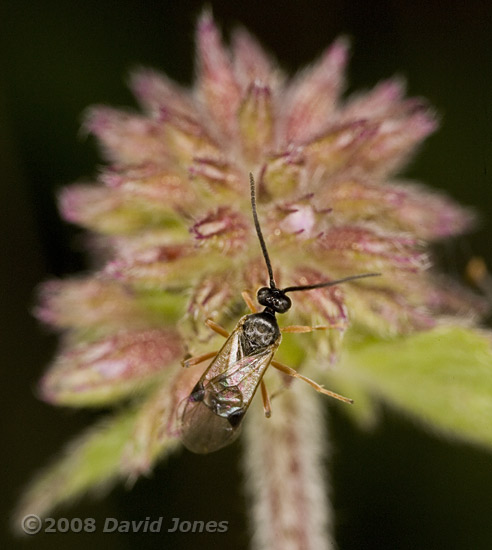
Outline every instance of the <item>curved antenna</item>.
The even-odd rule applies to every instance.
[[[270,287],[273,289],[277,289],[273,274],[271,263],[263,236],[258,218],[256,206],[256,202],[255,183],[254,178],[252,173],[250,173],[250,184],[251,200],[252,210],[255,227],[265,261],[269,276],[270,282]]]
[[[314,289],[327,287],[354,280],[364,278],[377,276],[381,276],[381,273],[367,273],[365,274],[350,276],[340,279],[334,281],[318,283],[310,285],[288,287],[282,290],[284,293],[296,291],[301,291]]]

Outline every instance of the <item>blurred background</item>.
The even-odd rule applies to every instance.
[[[72,437],[95,419],[98,413],[55,409],[35,398],[35,385],[54,352],[57,340],[31,317],[37,283],[87,269],[80,231],[59,220],[55,195],[65,183],[92,176],[101,160],[92,139],[80,139],[81,112],[92,103],[135,106],[125,82],[129,69],[137,65],[153,66],[185,85],[193,82],[193,31],[203,2],[133,0],[68,2],[61,0],[2,0],[0,7],[0,147],[1,341],[2,351],[1,416],[1,548],[50,548],[59,547],[84,548],[90,543],[92,550],[174,548],[248,548],[248,529],[240,463],[240,444],[204,458],[181,452],[157,468],[152,478],[139,481],[130,493],[120,486],[101,500],[85,500],[60,512],[64,517],[94,517],[100,526],[106,516],[124,519],[154,518],[229,521],[227,534],[171,534],[151,535],[85,534],[41,535],[25,540],[13,540],[8,532],[9,514],[23,485]],[[216,18],[227,34],[235,24],[243,24],[275,55],[286,70],[293,71],[314,59],[338,34],[348,34],[354,42],[349,91],[371,86],[395,73],[407,76],[410,94],[426,96],[442,116],[442,129],[428,140],[405,174],[445,191],[463,204],[475,206],[482,216],[477,232],[441,245],[437,254],[443,268],[460,278],[471,255],[481,256],[492,266],[490,239],[492,227],[492,9],[488,1],[406,2],[395,0],[373,2],[337,0],[246,2],[210,0]],[[391,409],[384,409],[382,421],[371,433],[360,432],[328,399],[333,446],[329,467],[339,549],[488,549],[492,547],[492,452],[432,436]]]

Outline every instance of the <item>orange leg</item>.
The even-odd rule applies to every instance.
[[[187,368],[198,364],[209,359],[213,358],[217,355],[218,351],[214,351],[203,354],[199,356],[185,358],[181,363],[183,367]],[[207,319],[206,324],[213,330],[226,338],[229,337],[229,333],[222,327],[216,323],[209,319]]]
[[[310,385],[317,391],[323,394],[334,398],[344,402],[352,404],[353,400],[340,395],[324,388],[312,380],[300,374],[293,369],[283,364],[273,360],[271,363],[275,368],[287,375],[302,380]]]
[[[266,418],[270,418],[271,416],[271,407],[270,398],[265,384],[262,378],[260,385],[262,398],[263,402],[264,412]]]
[[[230,337],[229,336],[229,332],[221,326],[210,319],[207,319],[205,322],[209,328],[210,328],[217,333],[226,338]]]
[[[191,357],[190,357],[183,359],[181,363],[183,367],[187,368],[198,364],[209,359],[213,358],[217,355],[218,351],[214,351],[199,356]]]
[[[336,323],[338,324],[328,325],[307,326],[303,325],[294,325],[281,328],[281,331],[287,333],[305,333],[322,330],[337,329],[343,329],[347,326],[342,323]]]
[[[211,319],[207,319],[205,322],[212,330],[226,338],[230,335],[228,331],[220,325],[216,323]],[[242,296],[246,304],[253,314],[258,312],[258,311],[250,295],[247,291],[243,291]]]
[[[258,312],[258,310],[253,300],[250,295],[247,291],[243,291],[241,294],[246,304],[253,314]]]

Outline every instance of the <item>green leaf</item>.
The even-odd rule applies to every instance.
[[[13,528],[20,533],[21,519],[28,514],[35,514],[42,517],[57,506],[80,496],[91,489],[107,489],[111,483],[122,477],[121,468],[121,459],[126,446],[132,435],[139,417],[139,410],[132,409],[112,418],[103,420],[67,446],[62,456],[53,464],[40,473],[27,489],[20,502],[13,520]]]
[[[442,326],[432,330],[389,341],[367,338],[345,342],[345,349],[336,376],[364,386],[369,392],[410,413],[429,425],[439,429],[447,435],[452,435],[471,442],[492,446],[492,356],[490,334],[462,327]]]

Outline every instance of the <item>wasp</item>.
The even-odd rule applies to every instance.
[[[184,399],[178,408],[180,438],[185,447],[196,453],[209,453],[228,445],[238,437],[243,419],[256,392],[260,386],[266,417],[271,415],[270,399],[262,378],[270,365],[289,376],[303,380],[319,392],[347,403],[354,403],[350,399],[328,390],[289,367],[272,359],[282,338],[275,314],[285,314],[291,307],[292,303],[287,293],[323,288],[358,279],[381,275],[377,272],[352,276],[332,281],[302,286],[291,286],[280,290],[276,285],[269,256],[258,218],[256,203],[255,180],[250,173],[250,187],[252,214],[257,235],[269,276],[269,287],[261,287],[257,293],[257,302],[265,308],[260,313],[247,293],[243,293],[243,298],[253,313],[241,317],[231,334],[209,319],[207,323],[210,328],[227,338],[221,350],[183,361],[183,366],[190,366],[214,358],[192,390],[188,397]],[[284,328],[282,332],[310,332],[312,327],[293,326]]]

